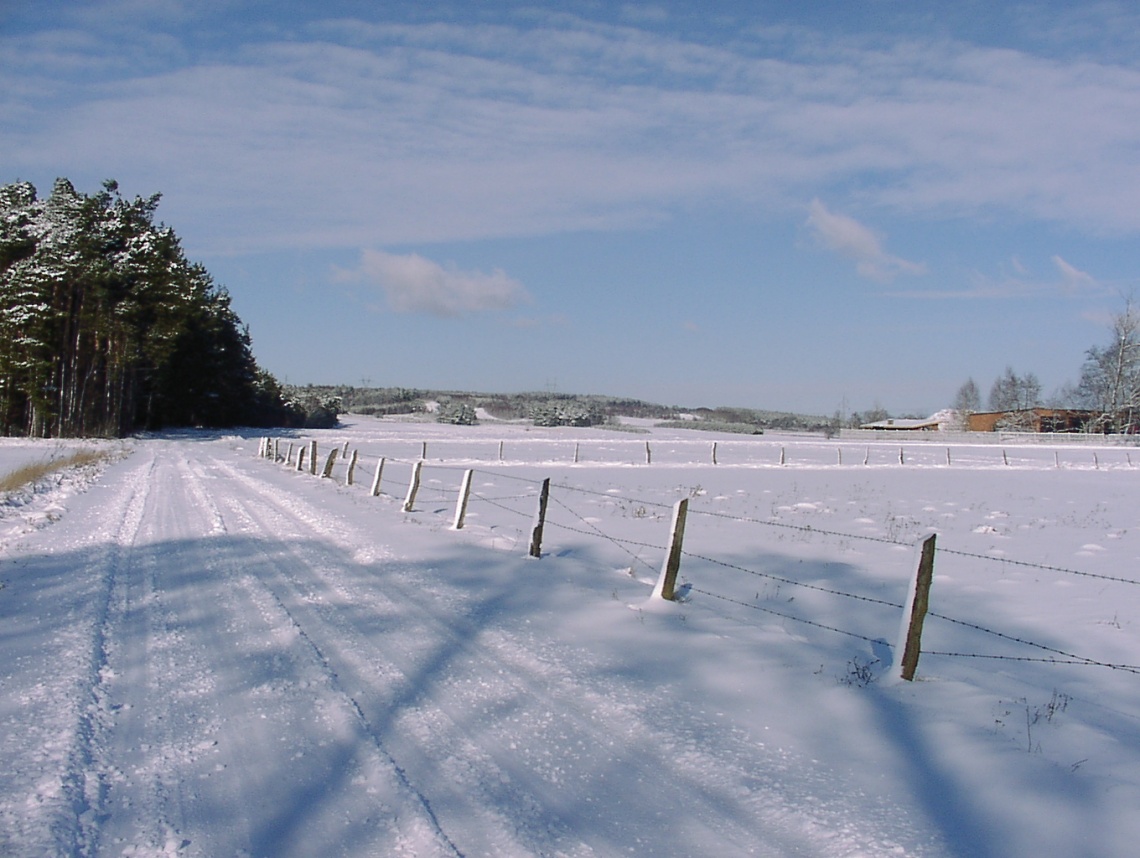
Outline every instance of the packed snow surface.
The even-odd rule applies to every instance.
[[[1140,454],[1125,446],[944,444],[702,435],[670,429],[640,434],[500,425],[455,427],[349,418],[341,428],[276,439],[277,460],[261,456],[256,435],[191,433],[135,439],[103,469],[58,476],[0,507],[0,856],[971,856],[1128,856],[1140,839],[1140,490]],[[922,539],[937,533],[935,573],[916,682],[898,681],[897,638]],[[649,598],[664,558],[675,503],[689,501],[676,603]],[[540,559],[527,557],[542,480],[551,482]],[[0,441],[5,468],[51,449]],[[462,530],[455,527],[459,487],[470,468],[472,491]],[[419,491],[405,512],[414,463],[423,459]],[[317,441],[317,476],[296,456]],[[380,495],[370,492],[382,457]]]

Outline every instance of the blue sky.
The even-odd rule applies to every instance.
[[[500,391],[543,390],[621,395],[680,405],[732,405],[829,414],[881,405],[894,413],[926,413],[947,406],[968,376],[985,392],[1006,367],[1037,374],[1047,395],[1077,378],[1086,349],[1107,340],[1106,319],[1137,291],[1140,257],[1140,11],[1131,3],[860,2],[440,3],[129,0],[29,3],[0,0],[0,182],[30,180],[46,196],[56,175],[91,193],[113,177],[127,196],[163,193],[159,215],[232,295],[262,364],[284,381]]]

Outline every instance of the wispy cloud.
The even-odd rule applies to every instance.
[[[689,38],[683,33],[531,12],[526,18],[504,13],[488,24],[401,23],[330,19],[301,24],[288,33],[264,26],[234,28],[236,45],[192,44],[178,30],[100,33],[98,18],[85,38],[63,30],[0,36],[0,134],[5,168],[24,178],[65,173],[84,186],[114,176],[132,193],[164,192],[168,217],[212,223],[212,234],[193,236],[216,252],[301,246],[363,247],[634,226],[667,217],[679,207],[728,198],[789,211],[815,195],[842,206],[857,186],[861,202],[900,214],[968,216],[998,210],[1117,233],[1140,231],[1140,169],[1133,155],[1140,143],[1140,68],[1096,61],[1092,53],[1060,58],[904,34],[876,39],[828,38],[828,50],[807,30],[789,30],[781,41],[739,31],[731,41]],[[865,253],[865,236],[839,239],[871,278],[910,273],[906,260]],[[195,13],[211,32],[226,30],[223,21]],[[98,75],[68,73],[103,63]],[[117,47],[100,56],[92,46],[109,42]],[[842,233],[825,208],[819,220]],[[145,62],[115,62],[116,56],[145,57]]]
[[[816,199],[810,204],[807,224],[818,242],[823,246],[853,261],[859,274],[864,277],[880,282],[890,282],[900,274],[923,274],[926,270],[924,266],[887,253],[882,246],[880,238],[872,230],[851,217],[830,211],[820,200]]]
[[[1094,277],[1070,264],[1058,255],[1053,255],[1052,260],[1062,277],[1062,289],[1069,294],[1097,289],[1098,285]]]
[[[1058,255],[1054,255],[1049,257],[1056,274],[1035,276],[1027,265],[1018,257],[1011,258],[1012,273],[1005,271],[995,275],[975,271],[969,276],[967,285],[959,289],[904,290],[892,291],[892,296],[943,300],[984,299],[1028,299],[1055,298],[1059,293],[1070,297],[1085,296],[1104,296],[1113,294],[1109,284],[1103,283],[1092,275],[1075,267]]]
[[[509,309],[529,300],[529,295],[521,283],[497,269],[490,273],[463,271],[453,266],[445,266],[416,254],[399,255],[376,250],[366,250],[362,252],[359,268],[352,271],[337,271],[338,278],[343,281],[361,282],[378,287],[384,293],[389,309],[399,313],[423,313],[443,317],[453,317],[481,311]]]

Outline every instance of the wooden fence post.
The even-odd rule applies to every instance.
[[[346,480],[346,485],[350,486],[354,485],[354,475],[355,469],[358,459],[359,451],[355,448],[352,452],[347,469]]]
[[[349,447],[350,441],[346,440],[343,445],[341,452],[341,457],[346,458],[348,457]]]
[[[530,557],[541,558],[541,547],[544,527],[549,497],[550,478],[546,478],[543,482],[540,492],[538,506],[532,532],[528,553]]]
[[[948,446],[946,449],[946,462],[947,466],[951,466],[951,451]]]
[[[465,471],[462,481],[456,507],[453,528],[456,530],[462,529],[464,525],[474,470],[469,469]]]
[[[785,448],[782,446],[780,450],[779,464],[782,466],[786,464],[786,455]]]
[[[290,442],[286,453],[285,462],[286,466],[292,465],[293,457],[294,443]]]
[[[900,465],[904,465],[905,463],[904,449],[900,445],[899,451],[899,455],[898,460]]]
[[[900,677],[907,681],[913,681],[916,671],[921,648],[921,638],[924,621],[929,605],[929,595],[933,574],[936,539],[936,535],[932,534],[922,543],[921,554],[916,578],[904,611],[902,632],[898,650],[901,654]]]
[[[411,479],[405,501],[403,507],[405,513],[413,511],[415,499],[419,488],[423,459],[414,463]]]
[[[675,584],[680,565],[685,524],[687,515],[688,498],[681,498],[674,506],[671,527],[671,533],[669,547],[657,582],[651,596],[671,601],[675,600]]]
[[[579,463],[580,445],[576,441],[574,449],[574,456],[573,460],[575,464]]]
[[[317,442],[314,438],[310,443],[309,460],[310,475],[316,475],[317,471]]]
[[[498,459],[500,462],[503,461],[504,447],[504,442],[501,440],[498,447]]]
[[[652,457],[650,443],[646,440],[645,447],[646,464],[649,465],[652,463]]]
[[[864,466],[868,465],[869,459],[869,445],[866,449],[864,458],[863,463]]]
[[[299,472],[303,471],[307,450],[307,446],[301,445],[298,451],[296,470]]]
[[[339,448],[334,447],[329,453],[326,459],[321,475],[321,477],[326,479],[331,477],[332,471],[339,454]]]
[[[711,455],[711,460],[713,465],[717,465],[717,442],[714,441],[712,444]]]
[[[385,461],[385,457],[380,457],[374,475],[370,490],[370,496],[375,497],[381,493],[381,482]]]
[[[421,450],[421,460],[426,460],[427,456],[427,442],[423,440]]]
[[[837,448],[837,464],[842,467],[842,448]]]
[[[274,439],[273,444],[273,460],[276,462],[280,460],[280,439]]]
[[[1008,457],[1005,450],[1003,449],[1002,453],[1004,465],[1008,466],[1009,464]]]

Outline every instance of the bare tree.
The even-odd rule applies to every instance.
[[[1041,385],[1034,373],[1028,373],[1023,376],[1018,376],[1011,367],[1007,367],[1004,374],[995,381],[990,391],[988,403],[990,411],[1010,412],[1035,408],[1040,404],[1041,392]]]
[[[971,376],[959,389],[952,405],[959,428],[964,429],[968,428],[969,415],[980,411],[981,405],[980,394],[976,384]]]
[[[1028,373],[1023,376],[1017,375],[1011,367],[1007,367],[1004,374],[995,381],[990,391],[988,403],[990,412],[1004,412],[1004,417],[997,423],[998,427],[1018,431],[1032,430],[1034,422],[1030,410],[1040,405],[1041,397],[1041,385],[1034,373]]]
[[[1082,405],[1098,413],[1089,428],[1098,431],[1126,431],[1134,425],[1140,412],[1140,312],[1129,298],[1122,312],[1112,315],[1110,326],[1112,335],[1111,342],[1104,348],[1093,347],[1088,350],[1077,389],[1078,398]]]

